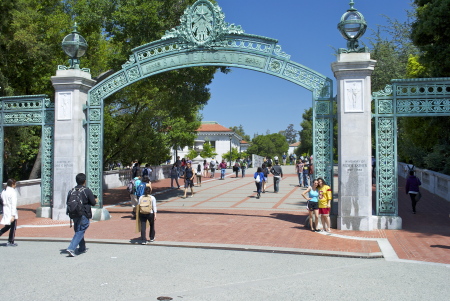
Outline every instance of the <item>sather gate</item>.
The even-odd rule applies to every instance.
[[[175,28],[168,30],[160,40],[143,45],[132,50],[129,60],[122,65],[122,69],[96,85],[89,91],[87,105],[87,147],[86,170],[89,187],[101,198],[102,194],[102,176],[103,168],[102,163],[103,141],[103,107],[105,98],[133,83],[150,76],[164,72],[177,69],[198,66],[222,66],[235,67],[253,70],[265,73],[285,79],[311,91],[313,95],[314,127],[314,139],[315,172],[317,176],[324,177],[329,183],[332,178],[332,120],[333,116],[332,107],[333,96],[331,79],[302,65],[290,60],[290,55],[284,53],[275,39],[245,33],[240,26],[226,23],[220,7],[206,0],[200,0],[186,9],[180,20],[181,24]],[[102,199],[99,203],[102,208]]]

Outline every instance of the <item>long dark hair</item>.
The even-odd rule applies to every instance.
[[[260,167],[258,167],[257,170],[257,172],[262,172],[262,168]]]

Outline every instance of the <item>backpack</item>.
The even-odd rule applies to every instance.
[[[143,195],[144,195],[146,187],[146,184],[148,183],[142,182],[136,187],[135,193],[138,198]]]
[[[150,177],[151,175],[151,171],[153,171],[149,168],[145,168],[143,171],[143,172],[142,176],[145,177],[145,176]]]
[[[134,194],[136,190],[135,184],[135,180],[133,179],[131,179],[127,186],[127,189],[130,194]]]
[[[148,197],[143,197],[140,199],[139,208],[140,208],[139,212],[142,214],[150,214],[152,209],[152,197],[150,196]]]
[[[73,188],[70,192],[67,202],[67,207],[66,212],[69,216],[71,220],[72,219],[80,217],[84,214],[84,208],[82,196],[82,192],[83,194],[85,189],[84,187],[80,188]],[[86,198],[88,197],[85,194]]]
[[[210,168],[215,168],[216,164],[216,162],[215,161],[211,161],[210,164]]]

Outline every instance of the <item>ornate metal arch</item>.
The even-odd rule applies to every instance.
[[[107,78],[92,88],[88,95],[87,117],[88,129],[87,169],[89,185],[97,195],[101,196],[102,148],[103,100],[110,95],[135,82],[153,75],[172,70],[196,66],[223,66],[243,68],[270,74],[288,80],[313,92],[313,100],[320,101],[313,107],[320,115],[316,116],[314,124],[315,128],[315,150],[316,174],[331,179],[327,174],[330,169],[326,164],[332,163],[331,129],[330,112],[332,96],[332,80],[321,74],[290,60],[290,55],[284,53],[275,39],[245,33],[241,26],[224,22],[225,16],[219,6],[206,0],[199,0],[186,9],[180,20],[180,25],[167,31],[161,39],[133,49],[128,61],[122,65],[122,69]]]
[[[384,90],[372,94],[375,105],[375,112],[372,116],[375,118],[376,136],[376,152],[377,172],[376,215],[398,216],[398,193],[397,146],[397,117],[450,116],[450,78],[421,78],[419,79],[395,79],[391,81],[391,85],[387,85]]]
[[[0,140],[0,151],[1,155],[0,160],[0,173],[3,178],[4,130],[5,127],[18,126],[42,126],[41,141],[42,152],[41,171],[41,207],[50,207],[53,194],[53,163],[54,141],[54,105],[46,95],[36,95],[30,96],[26,95],[24,96],[0,97],[0,113],[1,117]]]

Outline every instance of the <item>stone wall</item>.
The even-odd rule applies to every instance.
[[[35,203],[39,203],[41,199],[41,180],[39,179],[19,181],[18,180],[16,189],[18,194],[18,206],[26,205]],[[122,169],[124,170],[105,171],[103,175],[103,190],[126,186],[131,178],[131,169]],[[151,178],[151,182],[171,177],[170,176],[170,171],[171,165],[165,165],[161,166],[151,167],[153,170]],[[3,186],[7,186],[5,182]],[[75,186],[75,179],[73,184]]]

